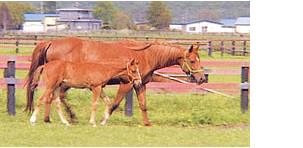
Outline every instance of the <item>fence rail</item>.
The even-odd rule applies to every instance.
[[[176,92],[181,93],[186,92],[203,93],[207,93],[203,88],[220,89],[221,92],[231,94],[241,94],[241,108],[244,113],[248,108],[249,82],[248,84],[249,70],[249,66],[250,62],[234,62],[204,61],[200,63],[204,66],[231,66],[242,67],[242,70],[218,69],[206,69],[205,73],[208,78],[208,74],[222,74],[237,75],[241,74],[242,79],[241,83],[207,83],[200,85],[191,84],[171,83],[158,78],[158,82],[151,82],[147,85],[147,89],[159,92]],[[0,56],[0,69],[4,69],[4,78],[0,78],[0,88],[7,87],[8,91],[8,111],[9,115],[15,115],[15,88],[24,88],[25,83],[25,79],[20,79],[15,77],[16,70],[28,70],[30,66],[30,63],[16,63],[16,61],[30,61],[32,56]],[[183,72],[176,66],[172,66],[170,67],[161,69],[156,72],[175,74],[180,77]],[[127,108],[126,115],[132,115],[131,109]],[[45,83],[41,82],[38,88],[43,87]],[[132,99],[127,98],[128,102],[132,103]],[[132,95],[132,91],[128,96],[131,97]],[[183,77],[187,78],[187,76],[183,74]],[[116,85],[108,87],[118,87]],[[133,106],[128,104],[127,106]]]
[[[178,38],[164,37],[152,37],[144,36],[146,37],[138,36],[112,36],[90,35],[74,35],[72,36],[83,38],[98,40],[105,40],[116,41],[126,39],[132,39],[140,41],[164,40],[175,44],[184,45],[188,45],[197,44],[201,45],[200,49],[206,50],[209,56],[211,57],[213,52],[220,51],[222,57],[226,53],[230,54],[234,56],[237,55],[246,56],[250,55],[250,50],[249,39],[222,39],[218,40],[214,39],[215,40],[201,39]],[[4,35],[0,39],[1,43],[0,48],[11,48],[16,49],[17,54],[21,48],[29,49],[34,47],[39,41],[56,39],[69,36],[71,35],[55,35],[37,34],[25,35],[12,34],[8,35]],[[34,46],[28,46],[32,44]]]

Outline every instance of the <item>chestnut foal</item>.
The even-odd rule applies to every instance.
[[[39,80],[40,75],[42,72],[43,77],[46,87],[45,91],[40,98],[38,103],[30,119],[31,124],[35,125],[36,118],[42,103],[45,102],[45,122],[49,121],[49,117],[50,105],[53,99],[55,104],[56,109],[63,123],[70,125],[64,116],[60,106],[61,101],[59,96],[59,92],[61,87],[70,87],[83,89],[84,88],[89,88],[92,92],[93,99],[92,102],[92,112],[89,121],[91,125],[96,126],[95,117],[96,110],[99,96],[100,96],[104,99],[106,106],[101,124],[105,124],[106,121],[109,117],[109,111],[111,104],[109,97],[104,93],[103,88],[111,78],[119,78],[126,83],[132,83],[134,87],[138,87],[142,84],[141,77],[138,68],[139,61],[133,60],[125,65],[122,62],[116,63],[113,62],[104,64],[88,62],[84,63],[75,63],[67,61],[56,60],[48,63],[37,68],[34,74],[34,82],[31,86],[33,89],[37,87]]]

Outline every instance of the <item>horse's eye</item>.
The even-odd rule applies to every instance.
[[[195,61],[190,61],[191,64],[195,64]]]

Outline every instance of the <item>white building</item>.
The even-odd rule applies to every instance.
[[[239,33],[250,33],[250,17],[248,16],[241,16],[239,17],[238,17],[235,23],[236,28],[236,32]]]
[[[23,24],[23,31],[26,32],[43,32],[47,31],[49,25],[48,21],[51,21],[51,26],[53,23],[52,19],[53,20],[59,16],[56,14],[50,13],[50,14],[32,13],[25,13],[24,16],[24,20],[25,22]],[[45,19],[46,18],[48,19]]]
[[[194,20],[196,21],[192,21],[184,23],[179,23],[171,24],[170,26],[170,30],[181,30],[185,32],[194,33],[213,33],[230,32],[234,32],[234,28],[230,27],[227,27],[222,23],[212,21],[204,20]]]

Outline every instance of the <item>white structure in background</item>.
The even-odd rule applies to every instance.
[[[234,18],[223,18],[220,23],[218,22],[211,21],[205,20],[199,20],[191,21],[183,23],[174,23],[169,25],[170,30],[175,31],[179,30],[180,31],[192,33],[235,33],[233,32],[242,33],[250,33],[250,17],[248,16],[241,16],[236,19]]]
[[[183,27],[184,26],[183,23],[173,23],[169,25],[169,29],[173,31],[183,31],[184,30]]]
[[[25,13],[24,16],[23,30],[23,32],[39,32],[56,31],[56,30],[58,31],[62,30],[66,28],[66,25],[57,25],[56,22],[59,16],[59,15],[52,13],[45,14],[37,13]]]
[[[175,23],[170,25],[170,30],[180,30],[185,32],[194,33],[213,33],[230,32],[234,32],[234,28],[230,27],[225,27],[223,23],[216,22],[212,21],[204,20],[194,20],[196,21],[192,21],[183,23]]]
[[[239,33],[250,33],[250,17],[248,16],[241,16],[239,17],[238,17],[235,23],[236,28],[236,32]]]

